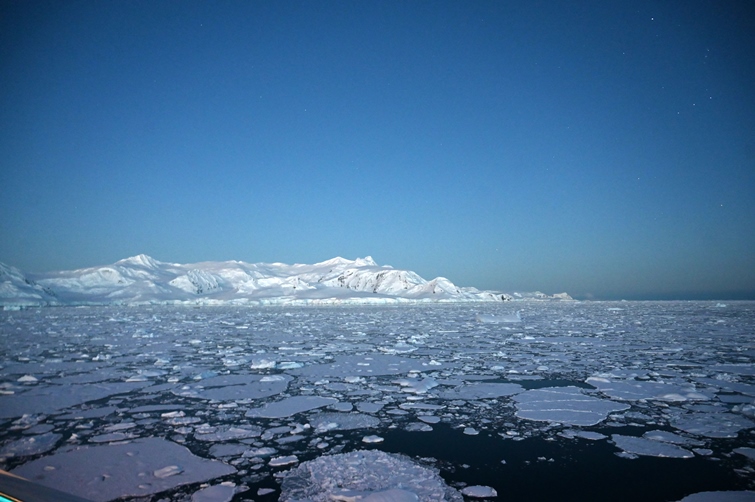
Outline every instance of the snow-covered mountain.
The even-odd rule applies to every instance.
[[[42,286],[27,278],[19,269],[0,263],[0,306],[7,308],[42,305],[55,305],[60,304],[54,292],[47,288]]]
[[[236,304],[240,305],[279,304],[386,303],[425,301],[434,302],[499,301],[520,298],[547,298],[540,293],[510,294],[457,286],[442,276],[429,281],[412,272],[379,265],[370,257],[349,260],[339,257],[315,264],[249,263],[234,261],[181,264],[161,262],[142,254],[105,266],[38,274],[24,274],[16,268],[0,264],[0,305],[6,308],[52,305],[165,304]]]

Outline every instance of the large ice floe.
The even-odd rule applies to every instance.
[[[402,501],[419,500],[544,500],[568,497],[581,500],[752,500],[755,488],[755,303],[662,302],[580,303],[517,302],[515,311],[507,302],[480,304],[373,306],[201,306],[63,307],[0,312],[0,467],[35,482],[95,501],[126,499],[155,502],[206,502],[254,500]],[[188,278],[211,288],[212,280],[197,273]]]
[[[206,481],[235,472],[234,468],[220,461],[198,458],[185,447],[163,439],[146,437],[127,443],[67,449],[50,456],[31,461],[14,470],[15,474],[44,485],[53,487],[66,492],[73,493],[94,501],[106,501],[125,496],[136,496],[156,493],[171,489],[181,485]]]
[[[384,502],[401,502],[420,501],[424,502],[457,501],[464,500],[458,491],[448,486],[435,471],[402,456],[378,451],[355,451],[348,453],[323,456],[311,461],[305,462],[293,469],[283,477],[281,497],[281,502],[308,501],[316,502],[345,501]]]
[[[530,390],[514,396],[517,409],[516,416],[524,419],[553,422],[581,426],[588,426],[595,425],[605,420],[610,413],[629,409],[628,405],[586,395],[578,387],[568,386],[566,387],[554,387]]]

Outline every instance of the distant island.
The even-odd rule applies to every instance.
[[[377,264],[370,256],[351,260],[339,257],[315,264],[247,263],[239,261],[205,262],[186,264],[162,262],[143,254],[104,266],[36,274],[29,274],[0,262],[0,306],[6,310],[44,306],[185,304],[190,305],[280,305],[379,304],[439,302],[494,302],[518,300],[573,300],[568,294],[546,295],[542,293],[508,293],[493,291],[481,291],[472,287],[458,287],[443,276],[427,281],[414,272]]]

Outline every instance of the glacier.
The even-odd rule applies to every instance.
[[[238,261],[212,261],[189,264],[161,262],[143,253],[108,265],[73,270],[31,274],[10,266],[0,263],[0,307],[7,310],[43,306],[118,305],[318,305],[341,304],[384,304],[430,302],[494,302],[518,299],[555,300],[572,300],[566,292],[550,296],[542,293],[506,293],[495,291],[481,291],[473,287],[458,287],[445,277],[438,277],[428,281],[414,272],[377,264],[370,256],[353,260],[338,257],[314,264],[250,263]]]

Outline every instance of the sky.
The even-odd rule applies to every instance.
[[[415,271],[427,279],[443,275],[458,285],[505,291],[567,292],[581,299],[755,298],[755,6],[749,1],[388,1],[0,1],[0,261],[32,273],[103,265],[141,253],[169,262],[221,261],[312,263],[335,257],[373,257],[378,263]]]

